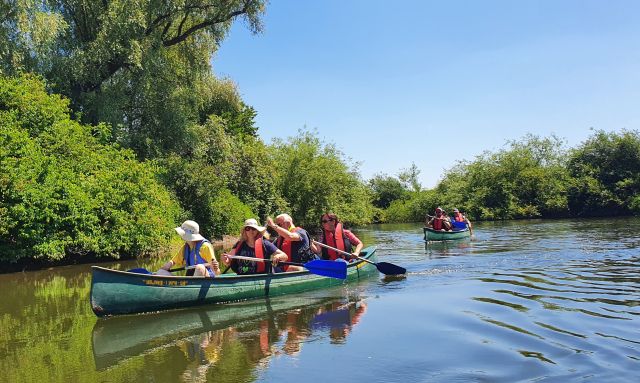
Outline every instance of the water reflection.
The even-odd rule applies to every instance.
[[[469,254],[472,250],[472,240],[468,237],[462,239],[442,241],[425,241],[424,243],[425,253],[429,255],[430,258],[436,258],[440,257],[464,255]]]
[[[344,343],[353,327],[359,322],[366,311],[366,302],[358,296],[349,298],[294,296],[235,303],[228,305],[153,314],[107,318],[98,320],[93,328],[92,341],[96,370],[104,370],[140,357],[162,359],[171,358],[173,365],[183,365],[181,378],[190,381],[203,381],[215,375],[217,370],[223,369],[227,375],[247,374],[249,381],[256,370],[267,366],[271,357],[275,355],[295,356],[299,354],[305,342],[326,338],[332,343]],[[173,348],[180,352],[171,352]]]

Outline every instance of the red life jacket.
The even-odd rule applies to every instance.
[[[291,262],[292,260],[292,252],[291,254],[292,246],[292,242],[290,239],[282,237],[278,237],[277,241],[276,242],[276,247],[280,249],[286,254],[288,258],[287,261]],[[299,229],[293,226],[293,230],[290,229],[291,232],[295,232]]]
[[[289,238],[279,237],[276,241],[276,247],[282,250],[287,256],[287,262],[293,262],[292,255],[292,242]],[[289,266],[290,265],[280,265],[283,271],[287,271]],[[293,232],[297,232],[299,228],[294,226],[290,231]]]
[[[264,253],[263,242],[262,238],[256,238],[254,245],[254,252],[256,258],[264,259]],[[265,262],[257,262],[257,273],[265,273]],[[239,241],[235,249],[235,254],[238,255],[244,241]]]
[[[433,229],[436,230],[441,230],[443,227],[443,218],[441,218],[435,217],[433,223]]]
[[[337,223],[335,226],[335,231],[332,233],[328,231],[324,230],[324,241],[326,245],[336,248],[340,250],[349,252],[345,246],[345,239],[343,235],[343,228],[341,223]],[[330,260],[335,260],[339,258],[345,259],[345,255],[339,254],[335,251],[330,249],[325,249],[328,256]]]
[[[454,213],[454,218],[456,222],[465,222],[463,215],[459,212],[455,212],[457,213]]]

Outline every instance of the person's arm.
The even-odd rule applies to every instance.
[[[223,254],[221,258],[222,261],[228,268],[233,260],[230,258],[228,258],[226,254]],[[238,242],[235,243],[231,251],[230,250],[229,255],[235,255],[236,253],[236,249],[238,245]]]
[[[278,249],[278,250],[274,252],[271,256],[271,258],[273,266],[277,266],[278,263],[282,261],[284,261],[283,262],[288,260],[288,256],[282,251]]]
[[[215,275],[219,275],[220,271],[219,264],[215,257],[215,252],[211,244],[209,243],[205,243],[203,247],[205,251],[203,253],[204,259],[207,260],[211,267]]]
[[[161,268],[162,269],[168,271],[175,265],[181,265],[184,261],[183,250],[184,252],[184,244],[180,249],[174,256],[173,258],[164,264]]]
[[[288,256],[282,251],[278,249],[275,245],[270,242],[266,241],[267,242],[263,242],[266,251],[269,256],[271,261],[272,261],[273,266],[275,266],[281,261],[286,261],[288,260]]]
[[[350,231],[348,230],[344,230],[345,236],[347,236],[349,240],[351,243],[356,245],[355,249],[351,253],[359,257],[360,252],[364,246],[361,240]]]
[[[309,237],[310,241],[310,248],[312,252],[319,255],[321,254],[321,250],[320,246],[316,245],[311,237]],[[318,241],[318,242],[322,242],[323,240],[321,237]]]
[[[291,241],[300,241],[300,235],[296,232],[290,232],[290,231],[275,224],[273,220],[269,217],[267,219],[267,226],[271,228],[277,232],[277,234],[283,238],[288,239]]]

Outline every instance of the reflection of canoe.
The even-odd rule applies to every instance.
[[[471,236],[468,228],[462,230],[448,231],[438,231],[431,228],[424,227],[424,239],[427,241],[437,241],[452,240],[461,239]]]
[[[333,302],[337,298],[297,296],[298,297],[266,298],[257,300],[210,306],[205,308],[196,308],[145,315],[128,316],[99,319],[94,326],[92,340],[94,358],[98,371],[110,367],[121,361],[174,343],[178,340],[209,331],[213,331],[254,320],[263,320],[275,314],[293,309],[314,310],[323,305]]]
[[[98,316],[145,312],[214,303],[221,303],[270,296],[274,296],[339,285],[377,272],[376,266],[362,261],[348,264],[347,271],[347,279],[343,280],[316,275],[306,271],[271,274],[243,275],[223,275],[213,279],[198,277],[187,277],[148,275],[108,269],[96,266],[92,266],[92,281],[90,299],[93,311]],[[361,256],[373,262],[376,262],[375,247],[368,247],[362,251]]]

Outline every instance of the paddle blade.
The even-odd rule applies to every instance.
[[[347,273],[347,263],[343,262],[336,261],[318,260],[314,260],[302,265],[310,272],[314,274],[335,278],[340,279],[346,279]]]
[[[133,269],[126,270],[129,272],[143,274],[151,274],[153,273],[144,268],[135,268]]]
[[[377,262],[376,265],[378,271],[386,275],[397,275],[406,274],[406,269],[402,267],[390,263],[384,262]]]

